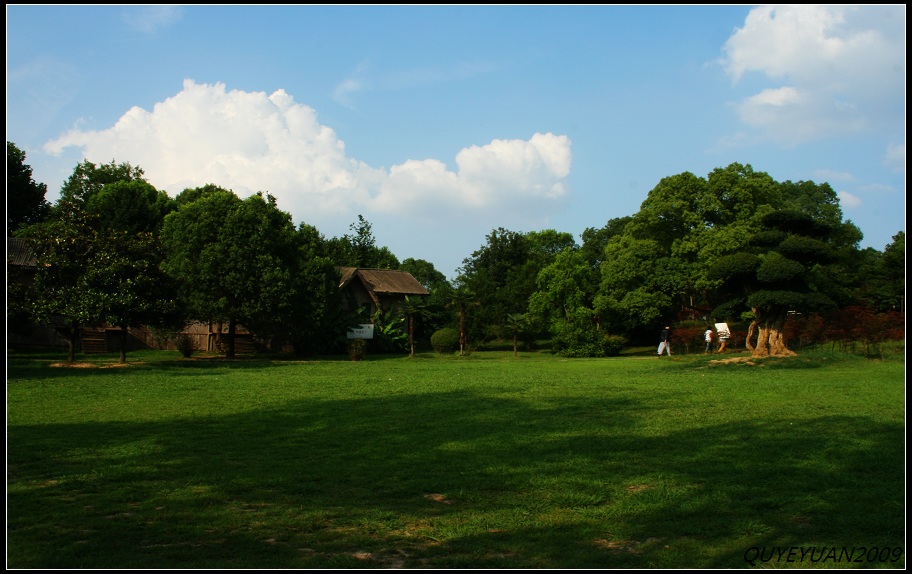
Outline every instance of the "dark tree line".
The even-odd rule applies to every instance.
[[[827,183],[777,181],[740,163],[717,169],[704,178],[688,173],[662,178],[634,215],[609,220],[604,227],[583,230],[579,244],[572,234],[553,230],[519,232],[498,228],[486,236],[485,243],[468,257],[452,283],[426,260],[398,259],[388,248],[377,245],[369,222],[360,214],[347,235],[327,239],[306,222],[296,225],[268,192],[244,198],[214,184],[184,190],[173,199],[147,182],[140,168],[125,164],[79,163],[53,206],[44,201],[46,187],[33,181],[23,153],[8,141],[8,234],[33,239],[39,267],[31,293],[17,310],[45,322],[63,319],[72,341],[80,325],[103,322],[124,327],[145,324],[175,327],[187,320],[222,322],[228,326],[228,355],[233,354],[233,329],[241,323],[272,349],[291,347],[302,354],[337,350],[350,318],[341,314],[337,290],[339,265],[407,270],[431,292],[428,298],[408,301],[406,328],[411,350],[443,326],[459,329],[461,351],[488,340],[552,340],[555,350],[570,356],[602,356],[616,353],[624,343],[652,343],[660,326],[683,319],[723,320],[747,326],[746,346],[756,355],[788,354],[785,325],[788,317],[820,315],[851,307],[904,314],[904,234],[901,230],[883,251],[857,248],[863,235],[851,221],[844,221],[837,196]]]

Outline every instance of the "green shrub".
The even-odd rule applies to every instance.
[[[596,329],[592,325],[567,322],[563,322],[555,325],[554,350],[560,355],[566,357],[595,357],[618,356],[627,342],[625,337],[617,335],[608,335]]]
[[[619,356],[622,350],[626,346],[627,342],[626,337],[619,335],[604,335],[604,344],[605,356]]]
[[[352,361],[359,361],[363,359],[367,344],[365,339],[350,339],[348,342],[348,353]]]
[[[194,341],[192,336],[185,333],[180,333],[175,340],[175,348],[181,353],[183,357],[187,358],[191,357],[194,351]]]
[[[439,353],[443,354],[455,352],[459,347],[459,334],[457,330],[453,328],[442,328],[434,333],[431,337],[431,346]]]

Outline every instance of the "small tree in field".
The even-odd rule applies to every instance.
[[[518,357],[518,335],[520,330],[525,324],[526,319],[524,314],[515,313],[507,315],[507,323],[512,331],[514,357]]]
[[[470,307],[479,305],[478,298],[472,290],[464,286],[460,286],[451,293],[448,306],[456,308],[458,312],[459,330],[459,347],[461,356],[466,354],[466,324],[469,306]]]
[[[427,316],[429,312],[424,301],[412,299],[407,294],[401,306],[402,312],[406,315],[410,350],[409,357],[414,358],[415,354],[414,335],[415,323],[421,317]]]

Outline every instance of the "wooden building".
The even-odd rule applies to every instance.
[[[349,308],[365,307],[371,316],[379,310],[386,312],[395,310],[404,300],[406,296],[425,296],[430,294],[410,273],[404,271],[383,269],[347,267],[340,267],[341,276],[339,288],[342,293],[343,305]]]

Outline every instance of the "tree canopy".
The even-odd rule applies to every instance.
[[[25,163],[26,154],[13,143],[7,141],[7,235],[12,236],[22,226],[42,221],[48,214],[51,206],[45,198],[47,190],[46,184],[35,182],[32,176],[32,168]]]
[[[326,240],[313,225],[293,223],[271,194],[260,192],[244,199],[214,183],[181,191],[174,199],[145,180],[142,168],[128,164],[80,162],[61,189],[60,199],[52,206],[44,199],[46,186],[34,182],[23,152],[8,141],[8,233],[33,238],[39,264],[28,302],[33,316],[43,321],[65,320],[72,340],[80,325],[103,322],[125,328],[141,323],[169,323],[179,318],[227,324],[229,356],[234,353],[234,329],[241,323],[269,348],[293,347],[302,352],[330,350],[348,322],[339,302],[337,266],[407,270],[432,293],[421,305],[409,303],[411,353],[416,335],[428,337],[438,328],[458,324],[462,353],[475,341],[516,337],[551,337],[557,350],[572,356],[603,354],[616,347],[618,338],[652,343],[658,327],[683,319],[751,322],[747,346],[757,355],[790,353],[783,337],[787,317],[861,305],[882,311],[905,311],[905,232],[900,231],[883,251],[857,248],[863,234],[850,220],[844,220],[837,195],[828,183],[778,181],[739,162],[713,170],[703,178],[687,172],[662,178],[634,214],[608,220],[604,227],[584,229],[579,245],[572,234],[552,229],[524,232],[495,228],[483,245],[466,258],[453,283],[424,259],[399,259],[387,248],[378,245],[370,223],[360,214],[347,235]]]
[[[32,239],[37,264],[33,287],[28,292],[31,315],[46,324],[61,318],[66,321],[69,344],[68,360],[72,361],[79,328],[86,325],[106,323],[122,327],[121,362],[126,361],[126,328],[143,324],[159,324],[173,321],[177,310],[171,283],[161,268],[162,253],[157,230],[171,204],[166,195],[138,177],[142,172],[125,164],[96,169],[93,164],[85,162],[77,167],[69,181],[71,185],[66,197],[61,197],[46,220],[23,228],[21,234]]]
[[[334,295],[336,276],[329,259],[325,256],[321,237],[314,227],[303,224],[296,230],[289,214],[279,209],[273,196],[261,192],[242,200],[230,190],[207,188],[186,190],[178,198],[180,208],[166,217],[162,234],[167,253],[166,270],[179,281],[181,297],[191,317],[199,321],[220,322],[228,325],[228,356],[234,356],[236,327],[239,323],[245,325],[270,347],[285,344],[312,346],[316,338],[311,326],[320,326],[330,313],[329,302]]]

